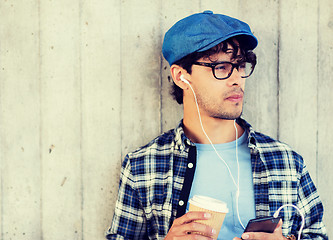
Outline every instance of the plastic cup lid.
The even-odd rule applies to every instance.
[[[213,211],[220,212],[228,213],[228,210],[227,205],[225,202],[212,198],[205,196],[198,195],[194,195],[189,201],[189,203],[199,207],[202,208]]]

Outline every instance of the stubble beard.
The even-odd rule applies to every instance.
[[[225,120],[234,120],[238,118],[242,115],[243,111],[243,102],[241,102],[235,103],[235,107],[234,111],[225,111],[225,108],[222,103],[222,107],[218,102],[215,102],[210,99],[204,99],[199,95],[197,98],[198,104],[201,111],[206,111],[207,115],[213,118]],[[237,109],[240,108],[240,110]]]
[[[213,112],[209,115],[213,118],[215,118],[225,120],[234,120],[238,118],[242,115],[243,109],[242,107],[241,110],[236,112],[229,112],[223,111],[223,109],[221,108],[222,111],[216,112],[218,113],[213,113]],[[238,102],[236,105],[240,105]]]

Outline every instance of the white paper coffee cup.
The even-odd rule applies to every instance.
[[[189,211],[194,211],[207,212],[211,214],[211,218],[206,220],[199,220],[195,221],[209,226],[210,226],[216,230],[216,234],[214,235],[214,239],[217,239],[218,235],[223,223],[225,216],[228,211],[227,205],[225,202],[212,198],[204,196],[198,195],[194,195],[189,201],[190,205],[189,206]]]

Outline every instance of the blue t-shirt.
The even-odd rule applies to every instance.
[[[236,191],[237,189],[232,179],[226,166],[220,158],[219,158],[210,144],[196,144],[197,150],[197,163],[189,199],[194,195],[202,195],[218,199],[226,202],[229,210],[226,216],[219,234],[218,239],[232,239],[235,237],[240,237],[244,230],[238,220],[236,206]],[[237,141],[238,149],[238,155],[240,171],[240,180],[239,213],[240,217],[243,224],[245,227],[249,219],[255,218],[255,210],[253,186],[250,151],[247,145],[248,133],[244,133]],[[238,173],[236,155],[236,141],[235,141],[223,144],[215,144],[214,146],[224,160],[228,165],[237,184],[237,179]]]

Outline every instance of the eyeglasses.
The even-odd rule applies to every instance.
[[[246,78],[250,76],[253,73],[255,65],[249,62],[242,62],[238,63],[224,62],[211,63],[199,62],[194,62],[193,64],[212,68],[212,71],[215,78],[219,80],[224,80],[230,77],[233,72],[234,68],[236,68],[242,78]]]

